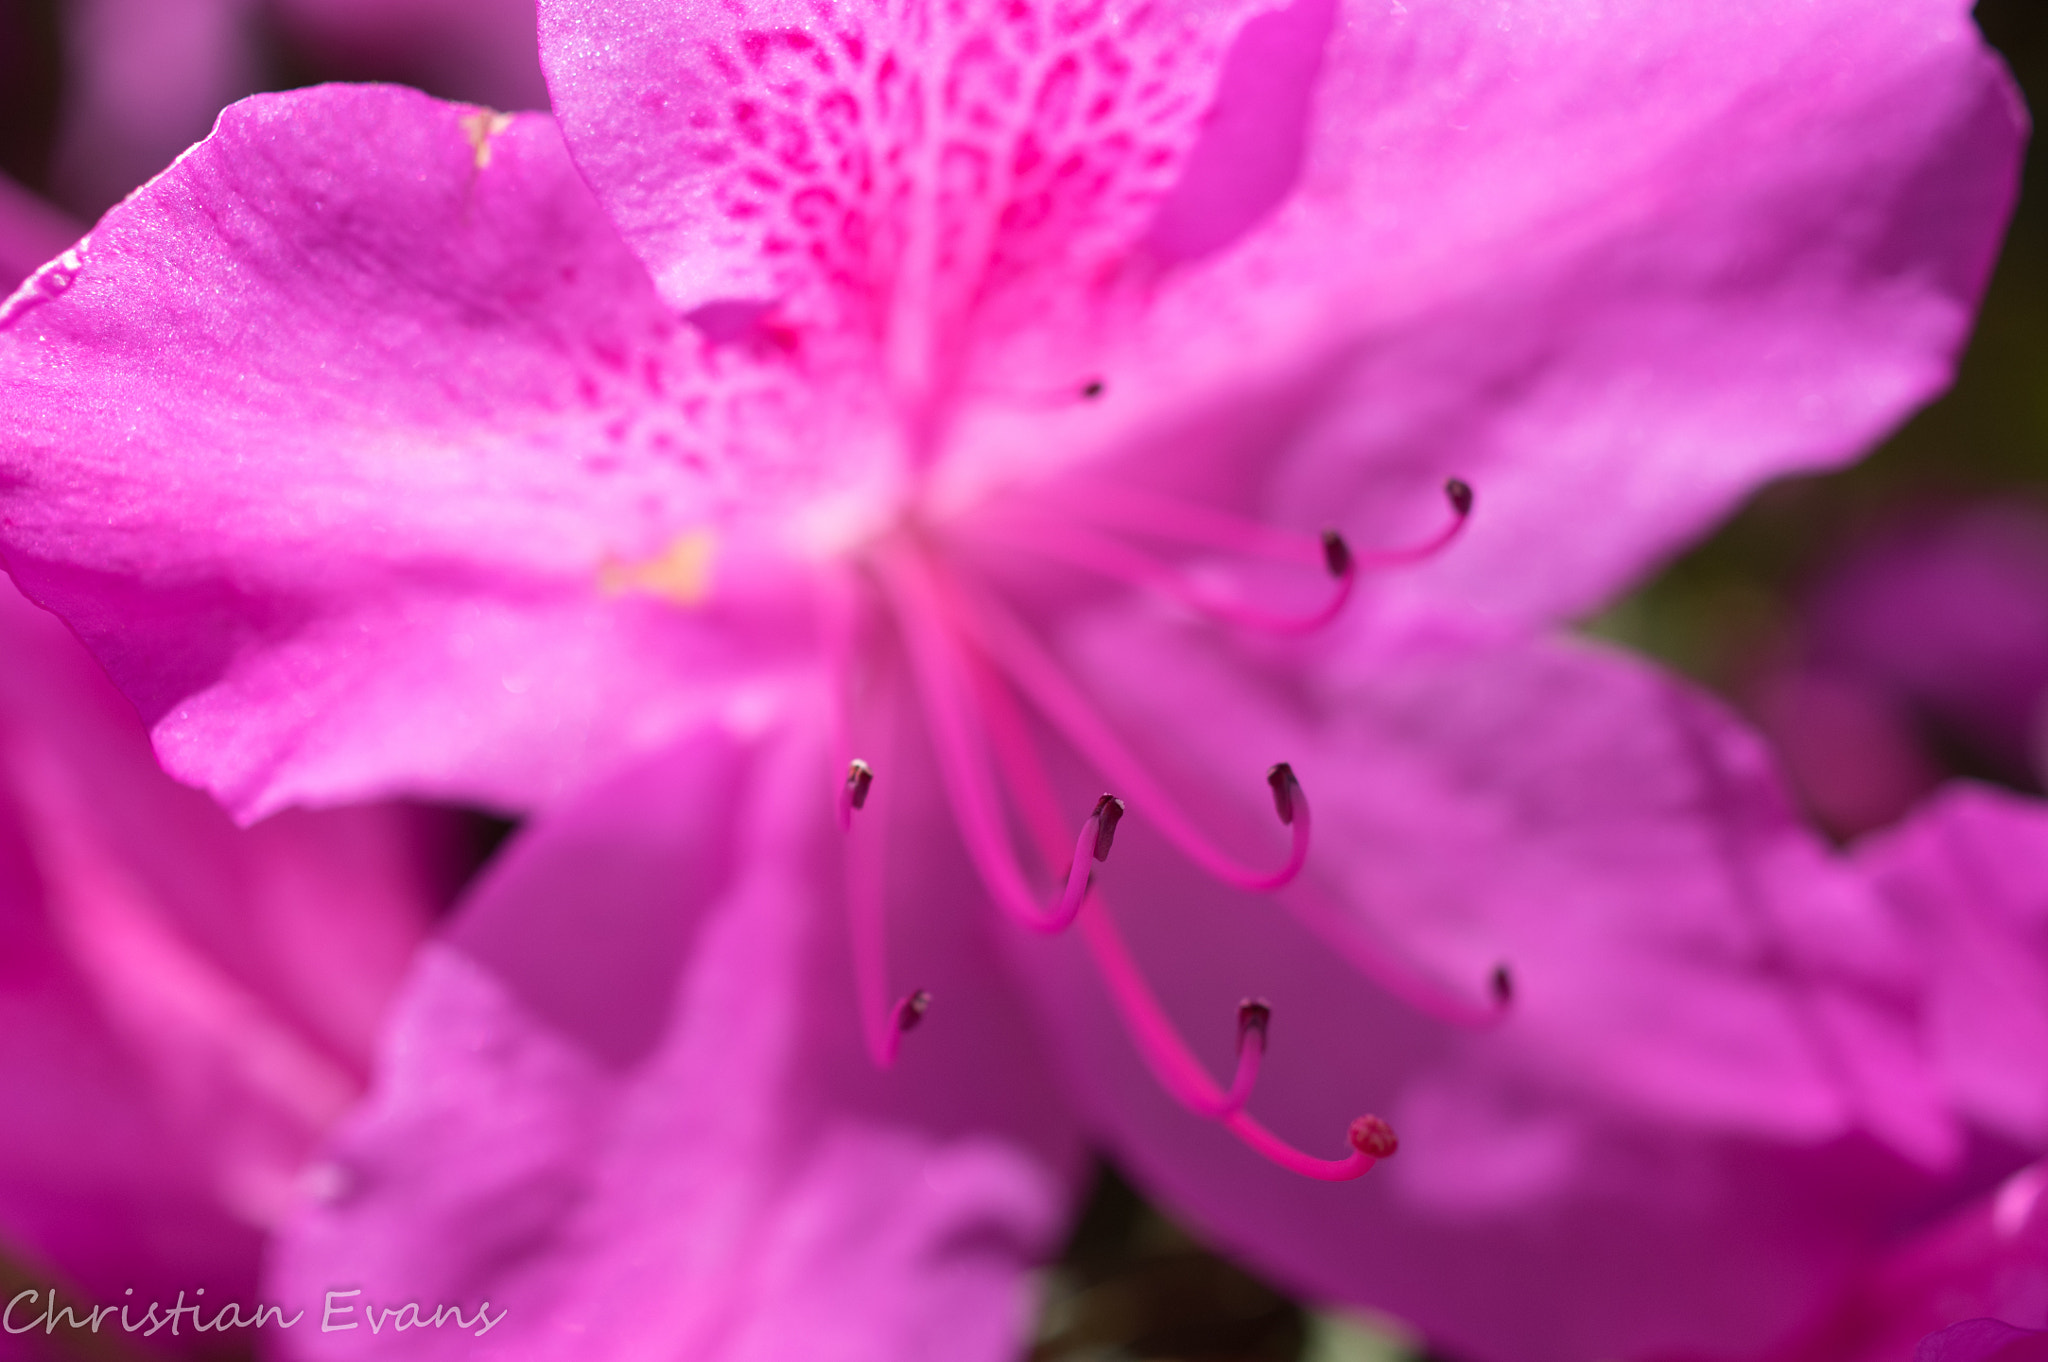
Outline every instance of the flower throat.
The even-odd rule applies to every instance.
[[[934,1002],[923,988],[890,996],[880,838],[856,829],[881,774],[852,750],[848,719],[856,615],[866,595],[894,625],[940,772],[946,805],[986,894],[1015,926],[1038,935],[1077,931],[1126,1031],[1156,1082],[1188,1111],[1222,1125],[1261,1156],[1299,1175],[1333,1181],[1355,1179],[1398,1147],[1392,1127],[1373,1114],[1351,1122],[1346,1155],[1331,1160],[1301,1151],[1247,1112],[1267,1047],[1272,1006],[1256,998],[1238,1005],[1235,1069],[1227,1087],[1216,1081],[1182,1038],[1112,918],[1097,879],[1127,810],[1147,819],[1175,851],[1215,881],[1242,892],[1271,893],[1294,883],[1308,862],[1313,824],[1308,799],[1290,764],[1278,761],[1266,774],[1275,815],[1290,837],[1286,855],[1276,866],[1251,865],[1217,845],[1119,736],[997,591],[927,536],[902,533],[871,548],[860,571],[839,574],[827,602],[828,655],[834,679],[835,737],[845,774],[835,799],[846,842],[847,901],[863,1034],[874,1064],[886,1070]],[[1150,492],[1097,485],[1061,520],[1025,509],[976,528],[1000,549],[1154,592],[1225,627],[1284,636],[1311,633],[1334,620],[1350,600],[1359,572],[1423,562],[1450,545],[1471,515],[1472,492],[1455,478],[1445,485],[1450,521],[1420,545],[1366,554],[1354,551],[1334,529],[1315,536],[1291,533]],[[1332,583],[1322,604],[1291,614],[1188,575],[1143,547],[1148,541],[1321,573]],[[1018,701],[1024,701],[1113,790],[1096,799],[1073,838]],[[1037,889],[1016,855],[1007,810],[1017,812],[1058,883],[1050,896]],[[1491,981],[1494,1013],[1506,1005],[1511,989],[1504,968]],[[886,733],[869,737],[886,751]]]

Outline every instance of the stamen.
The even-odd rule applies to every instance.
[[[1106,793],[1099,797],[1093,813],[1096,826],[1096,839],[1091,853],[1097,862],[1106,862],[1113,843],[1115,829],[1126,809],[1124,801]]]
[[[1347,543],[1337,531],[1328,528],[1320,534],[1325,566],[1332,577],[1341,579],[1347,577],[1353,569],[1354,561]]]
[[[1270,1005],[1261,999],[1246,999],[1239,1004],[1237,1065],[1230,1088],[1223,1094],[1221,1110],[1215,1114],[1221,1117],[1241,1110],[1251,1095],[1266,1048],[1271,1011]]]
[[[918,989],[900,999],[893,1013],[896,1029],[899,1034],[910,1032],[918,1026],[930,1005],[931,996],[927,990]]]
[[[1356,581],[1349,549],[1333,533],[1325,536],[1321,558],[1325,567],[1341,558],[1342,568],[1333,571],[1338,587],[1323,605],[1305,614],[1282,614],[1247,604],[1197,581],[1113,537],[1097,533],[1078,524],[1010,526],[993,519],[985,528],[1017,548],[1155,591],[1231,626],[1281,634],[1315,632],[1332,621],[1349,601]]]
[[[1282,761],[1269,768],[1266,779],[1273,795],[1276,813],[1283,825],[1292,825],[1295,818],[1297,800],[1301,795],[1300,785],[1288,763]]]
[[[1340,571],[1329,564],[1327,543],[1199,504],[1143,489],[1099,483],[1089,485],[1087,495],[1061,507],[1062,513],[1079,514],[1100,525],[1165,541],[1227,553],[1307,566],[1320,562],[1336,577]],[[1445,482],[1444,493],[1453,513],[1453,521],[1426,540],[1412,546],[1354,554],[1345,546],[1353,567],[1380,568],[1400,566],[1428,559],[1454,540],[1471,513],[1475,497],[1471,486],[1453,477]]]
[[[918,1027],[931,1003],[931,995],[922,988],[901,997],[889,1011],[889,1023],[882,1035],[874,1038],[879,1042],[872,1059],[883,1071],[893,1068],[898,1057],[903,1037]]]
[[[970,604],[953,612],[957,624],[971,635],[984,654],[1007,674],[1078,751],[1116,784],[1121,785],[1173,845],[1204,872],[1228,885],[1253,892],[1270,892],[1296,879],[1305,864],[1311,831],[1308,803],[1297,782],[1292,787],[1292,840],[1288,861],[1275,872],[1257,871],[1211,845],[1150,772],[1122,743],[1025,629],[991,592],[975,592]]]
[[[1096,378],[1089,380],[1081,386],[1080,393],[1083,399],[1092,401],[1101,397],[1105,390],[1105,385],[1102,379]]]
[[[1506,963],[1495,965],[1490,981],[1490,991],[1497,1006],[1504,1009],[1512,1003],[1514,992],[1513,978]]]
[[[1271,1008],[1261,1000],[1249,999],[1240,1004],[1238,1065],[1229,1092],[1221,1092],[1200,1063],[1194,1058],[1151,991],[1098,895],[1078,919],[1081,935],[1142,1060],[1164,1089],[1194,1113],[1219,1121],[1264,1157],[1305,1176],[1333,1180],[1356,1178],[1370,1167],[1375,1157],[1355,1147],[1346,1159],[1324,1160],[1299,1152],[1242,1111],[1255,1083],[1266,1044]],[[987,705],[992,737],[1010,767],[1026,821],[1044,854],[1056,859],[1063,841],[1057,799],[1005,688],[993,686]]]
[[[1445,485],[1445,492],[1456,514],[1461,520],[1470,514],[1474,500],[1472,488],[1459,478],[1449,478]]]
[[[1103,903],[1080,918],[1081,936],[1142,1059],[1164,1089],[1194,1113],[1220,1122],[1252,1150],[1283,1168],[1314,1179],[1340,1181],[1359,1177],[1382,1156],[1359,1142],[1359,1131],[1385,1130],[1385,1139],[1375,1142],[1391,1151],[1392,1132],[1377,1117],[1363,1117],[1352,1123],[1352,1153],[1338,1160],[1323,1159],[1298,1150],[1241,1109],[1254,1081],[1265,1040],[1265,1006],[1254,999],[1241,1006],[1238,1072],[1228,1093],[1221,1091],[1188,1049],[1141,973]]]
[[[1124,806],[1121,800],[1105,794],[1082,825],[1060,899],[1049,909],[1040,906],[1016,860],[985,753],[977,740],[987,730],[973,711],[972,687],[961,674],[963,662],[952,650],[935,587],[913,553],[898,553],[883,560],[883,575],[898,611],[954,819],[976,869],[997,905],[1019,924],[1040,933],[1065,931],[1078,913],[1091,883],[1089,861],[1105,859]]]
[[[852,813],[864,808],[873,780],[873,770],[865,760],[855,758],[850,762],[847,776],[842,786],[838,804],[840,823],[843,830],[850,830]]]

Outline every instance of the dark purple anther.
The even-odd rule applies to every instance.
[[[895,1024],[899,1032],[908,1033],[918,1026],[931,1003],[931,995],[927,991],[920,989],[908,995],[899,1002],[895,1010]]]
[[[1473,492],[1469,485],[1460,479],[1451,477],[1445,484],[1445,493],[1457,515],[1462,518],[1470,514],[1473,503]]]
[[[1353,557],[1346,541],[1334,530],[1325,530],[1321,534],[1321,543],[1326,567],[1332,578],[1343,579],[1350,571],[1353,564]]]
[[[1113,795],[1106,793],[1099,797],[1092,816],[1096,821],[1096,831],[1093,855],[1096,862],[1105,862],[1112,846],[1115,829],[1125,810],[1125,802]]]
[[[1238,1030],[1240,1046],[1249,1037],[1255,1035],[1262,1048],[1266,1040],[1271,1012],[1270,1004],[1261,999],[1246,999],[1240,1003],[1238,1011]]]
[[[1491,993],[1497,1005],[1504,1007],[1513,1001],[1514,988],[1512,976],[1506,964],[1500,964],[1495,967],[1491,976]]]
[[[1300,787],[1289,763],[1281,762],[1271,767],[1266,778],[1273,795],[1276,812],[1283,825],[1292,825],[1295,817],[1295,803]]]

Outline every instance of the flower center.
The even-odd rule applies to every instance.
[[[1263,1126],[1247,1110],[1267,1045],[1272,1006],[1250,999],[1239,1007],[1236,1069],[1227,1089],[1214,1080],[1178,1032],[1116,925],[1097,879],[1125,811],[1147,820],[1178,853],[1215,880],[1243,892],[1271,893],[1295,881],[1308,861],[1312,822],[1308,800],[1290,765],[1278,761],[1267,775],[1276,816],[1289,835],[1289,849],[1278,865],[1253,865],[1219,846],[1110,724],[944,527],[923,525],[913,513],[831,573],[825,608],[828,661],[835,683],[835,738],[845,775],[837,796],[844,830],[856,982],[870,1054],[881,1068],[894,1064],[902,1037],[923,1018],[932,998],[920,988],[889,1002],[880,836],[856,818],[886,776],[855,753],[850,719],[854,664],[882,647],[904,672],[937,762],[947,806],[988,897],[1016,927],[1042,935],[1076,930],[1137,1050],[1160,1085],[1193,1114],[1220,1123],[1263,1157],[1304,1176],[1336,1181],[1357,1177],[1396,1147],[1393,1133],[1379,1117],[1360,1117],[1349,1130],[1350,1152],[1335,1160],[1304,1153]],[[1359,571],[1424,561],[1452,542],[1472,509],[1470,489],[1454,480],[1445,487],[1452,515],[1445,527],[1420,545],[1369,554],[1354,551],[1338,532],[1296,535],[1137,488],[1097,486],[1057,517],[1026,502],[977,515],[975,548],[1038,559],[1160,594],[1226,627],[1281,634],[1302,634],[1329,624],[1349,602]],[[1241,586],[1190,574],[1159,554],[1160,547],[1216,553],[1245,564],[1291,567],[1331,583],[1322,602],[1303,610],[1275,609]],[[1018,701],[1023,701],[1115,794],[1103,793],[1083,816],[1075,840]],[[1020,863],[1010,830],[1013,813],[1029,829],[1054,883],[1050,891]],[[887,734],[866,731],[861,742],[886,752]]]

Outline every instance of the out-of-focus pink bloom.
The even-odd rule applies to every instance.
[[[2048,1161],[2013,1170],[2015,1164],[2048,1148],[2048,912],[2048,818],[2037,801],[1961,784],[1948,790],[1904,825],[1857,848],[1856,861],[1927,968],[1917,1008],[1922,1050],[1940,1077],[1949,1105],[1976,1132],[1978,1152],[1915,1216],[1920,1227],[1877,1239],[1842,1299],[1782,1357],[1784,1362],[1909,1362],[1924,1335],[1980,1316],[2035,1330],[2048,1327]],[[1974,1181],[1984,1192],[1956,1210]]]
[[[278,17],[300,43],[316,50],[332,50],[340,61],[373,64],[445,98],[469,101],[504,110],[545,109],[549,101],[537,58],[534,0],[269,0]]]
[[[2007,777],[2042,779],[2043,744],[2048,737],[2048,516],[2021,504],[1983,505],[1924,515],[1872,538],[1831,570],[1812,590],[1805,611],[1811,649],[1821,664],[1867,679],[1932,723],[1941,736]]]
[[[54,194],[80,211],[91,212],[113,202],[168,165],[177,154],[206,134],[221,107],[256,88],[258,59],[247,27],[257,8],[251,0],[78,0],[66,8],[64,108],[53,163]]]
[[[313,1143],[361,1091],[378,1022],[434,906],[439,840],[399,807],[286,814],[239,832],[206,796],[171,782],[156,766],[134,712],[60,623],[6,588],[0,603],[0,983],[0,1248],[37,1282],[118,1305],[207,1288],[215,1300],[253,1300],[261,1237],[292,1209]]]
[[[1848,549],[1806,591],[1782,657],[1761,668],[1746,696],[1809,806],[1829,827],[1846,836],[1895,822],[1938,783],[1949,760],[2017,782],[2040,782],[2048,771],[2048,517],[2019,504],[1922,511],[1874,531]]]
[[[151,721],[160,753],[244,813],[400,789],[555,808],[418,974],[366,1117],[338,1146],[331,1205],[295,1232],[279,1279],[298,1288],[351,1271],[375,1304],[495,1293],[517,1316],[484,1343],[439,1331],[299,1337],[309,1352],[992,1358],[1014,1351],[1022,1272],[1055,1230],[1083,1127],[1218,1239],[1314,1295],[1391,1306],[1472,1355],[1553,1358],[1752,1346],[1801,1317],[1902,1195],[1958,1159],[1963,1141],[1911,1014],[1923,965],[1862,882],[1793,820],[1759,748],[1717,708],[1626,659],[1539,637],[1696,532],[1764,476],[1841,461],[1945,380],[2012,192],[2018,110],[1958,3],[1550,7],[1507,26],[1492,5],[985,6],[909,16],[879,5],[684,7],[547,4],[541,36],[561,127],[380,88],[256,99],[0,312],[0,529],[11,569],[88,638]],[[1403,1158],[1344,1187],[1388,1147],[1368,1102],[1406,1126]],[[1445,477],[1470,475],[1487,508],[1449,554],[1469,494]],[[980,901],[1027,930],[985,939]]]
[[[339,65],[367,63],[448,97],[516,109],[546,107],[547,99],[537,61],[532,0],[74,0],[66,6],[66,85],[61,134],[54,152],[57,189],[67,203],[93,210],[117,200],[169,164],[177,154],[206,135],[222,107],[274,79],[266,64],[265,29]]]
[[[1913,1355],[1913,1362],[2040,1362],[2048,1357],[2048,1331],[2019,1328],[1994,1319],[1981,1318],[1951,1326],[1923,1340]]]
[[[11,180],[0,175],[0,288],[10,291],[37,268],[59,254],[82,234],[82,229],[66,218],[63,214]]]
[[[1863,676],[1800,662],[1771,666],[1747,682],[1743,699],[1772,743],[1808,811],[1837,836],[1851,837],[1893,824],[1936,788],[1942,777],[1940,765],[1928,751],[1907,706],[1893,692]]]

